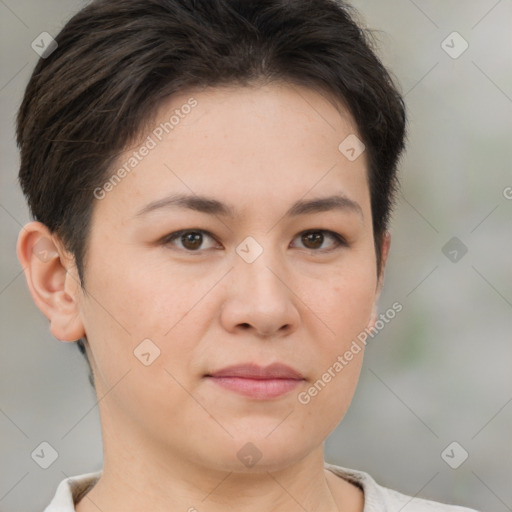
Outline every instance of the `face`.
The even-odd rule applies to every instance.
[[[171,456],[203,466],[233,471],[248,471],[247,455],[257,458],[259,470],[278,469],[303,458],[322,443],[344,416],[354,392],[362,363],[362,348],[357,354],[352,341],[373,322],[378,285],[365,152],[351,161],[337,147],[357,130],[350,116],[313,90],[280,83],[260,87],[209,89],[173,97],[159,112],[154,126],[142,138],[142,142],[121,156],[111,175],[117,174],[96,195],[85,277],[87,294],[78,296],[79,315],[90,346],[98,395],[106,397],[100,403],[102,418],[120,440],[136,440],[164,463]],[[221,371],[236,365],[257,365],[243,369]],[[278,364],[289,368],[273,366],[276,373],[264,373],[265,367]],[[352,359],[342,356],[352,350]]]

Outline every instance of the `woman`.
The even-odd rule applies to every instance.
[[[323,443],[347,411],[357,383],[367,334],[374,331],[379,320],[377,309],[390,242],[388,222],[397,185],[397,164],[404,147],[406,120],[404,104],[392,80],[372,50],[367,34],[356,24],[347,5],[330,0],[288,1],[95,0],[73,17],[54,40],[42,42],[46,49],[32,76],[18,116],[18,141],[21,151],[20,181],[35,220],[21,230],[17,249],[33,299],[49,320],[52,334],[61,341],[78,341],[89,363],[100,410],[104,455],[104,470],[63,480],[46,511],[110,512],[138,510],[243,511],[466,511],[470,510],[409,497],[378,485],[367,473],[324,463]]]

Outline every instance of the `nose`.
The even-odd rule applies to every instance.
[[[270,251],[264,251],[255,261],[249,263],[240,258],[236,259],[234,268],[230,274],[230,281],[227,285],[228,293],[221,309],[221,322],[226,330],[233,333],[237,331],[244,332],[253,331],[256,336],[267,338],[289,335],[296,330],[299,322],[299,312],[297,308],[298,299],[294,292],[290,278],[286,272],[270,254]]]

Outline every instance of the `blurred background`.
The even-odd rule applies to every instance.
[[[402,187],[392,225],[392,244],[380,306],[383,313],[396,301],[404,307],[369,343],[358,389],[348,414],[326,442],[326,461],[368,472],[381,484],[408,494],[472,507],[482,511],[512,512],[512,221],[512,0],[353,0],[362,24],[375,31],[381,58],[399,81],[409,113],[409,146],[401,165]],[[84,359],[74,344],[58,342],[49,332],[48,322],[32,301],[15,250],[19,229],[31,219],[16,180],[19,160],[14,137],[15,114],[37,57],[30,45],[43,30],[55,36],[67,20],[86,3],[73,0],[0,0],[1,40],[0,96],[1,155],[0,192],[1,267],[0,290],[2,351],[0,377],[0,512],[39,512],[50,502],[61,479],[102,468],[102,452],[98,410]],[[43,442],[51,443],[59,457],[47,470],[39,467],[30,455]]]

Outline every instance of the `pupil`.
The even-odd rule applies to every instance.
[[[323,237],[324,236],[320,233],[316,232],[314,233],[310,233],[303,235],[303,241],[307,247],[309,242],[313,242],[312,247],[311,246],[308,248],[316,248],[322,245]]]
[[[190,249],[194,249],[200,247],[202,235],[199,233],[194,232],[186,234],[182,237],[182,241],[185,247],[189,248]]]

